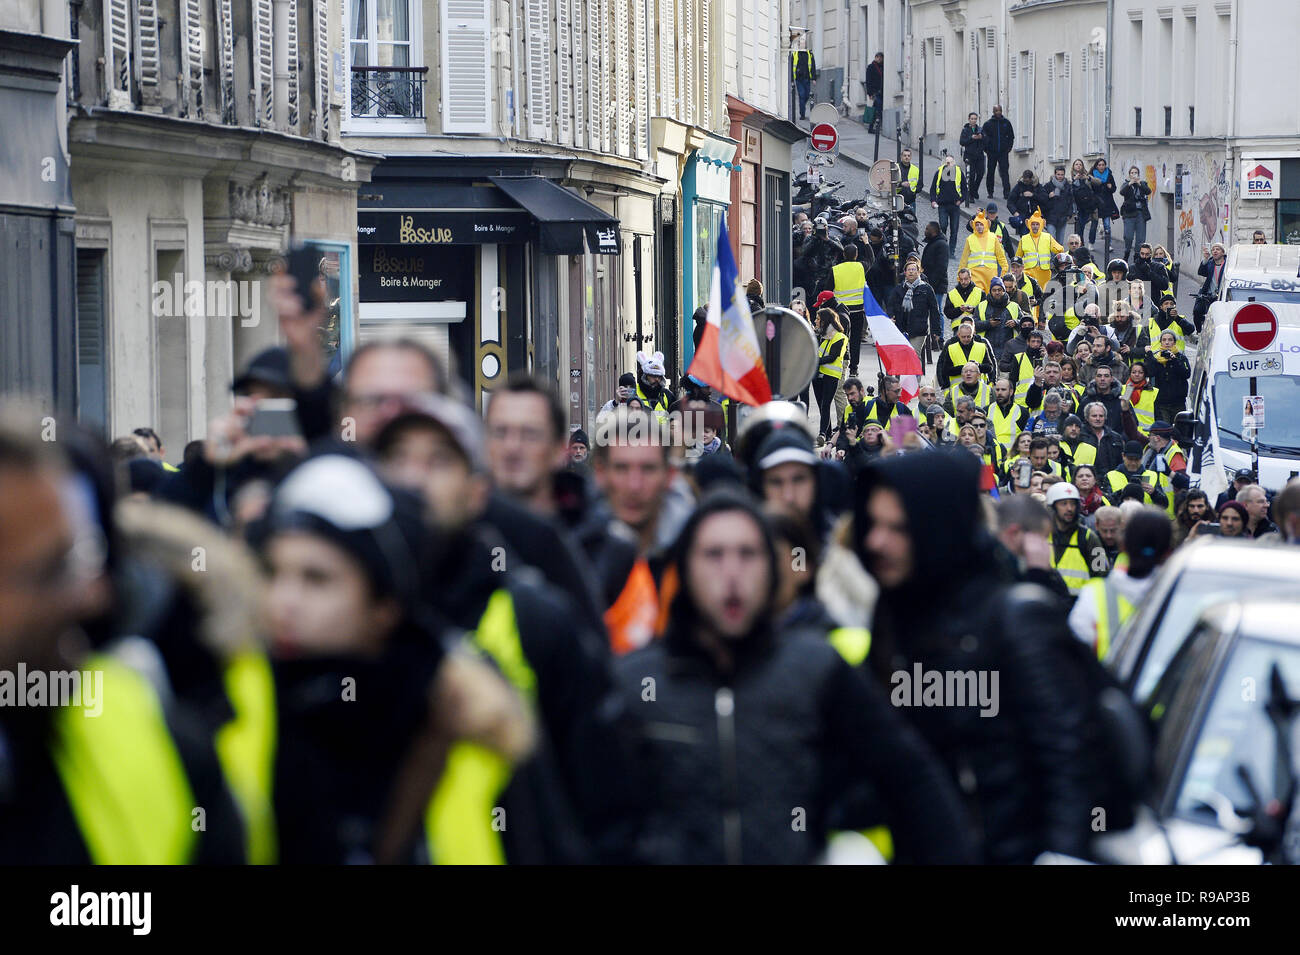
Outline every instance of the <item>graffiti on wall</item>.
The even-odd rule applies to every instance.
[[[1182,183],[1182,208],[1175,210],[1175,247],[1169,250],[1175,260],[1184,263],[1184,268],[1195,268],[1201,260],[1201,249],[1214,241],[1226,241],[1227,233],[1226,211],[1231,200],[1231,183],[1228,169],[1221,154],[1192,153],[1162,158],[1152,164],[1150,155],[1114,156],[1112,162],[1114,168],[1125,169],[1134,164],[1145,171],[1148,184],[1154,186],[1153,195],[1164,191],[1173,192],[1176,163],[1181,162],[1184,167]],[[1153,219],[1149,229],[1149,236],[1162,236],[1169,225],[1163,221],[1164,203],[1151,202]]]

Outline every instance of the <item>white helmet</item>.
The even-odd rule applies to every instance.
[[[1072,500],[1077,501],[1081,500],[1079,491],[1073,484],[1061,481],[1051,484],[1046,493],[1046,503],[1049,507],[1062,500]]]

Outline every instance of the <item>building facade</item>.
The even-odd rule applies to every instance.
[[[1175,6],[1137,0],[1115,5],[1110,34],[1112,107],[1109,138],[1116,174],[1134,164],[1155,188],[1149,234],[1166,245],[1186,272],[1200,264],[1202,248],[1212,242],[1249,243],[1255,229],[1263,230],[1268,242],[1300,244],[1300,104],[1288,93],[1300,80],[1300,68],[1291,49],[1300,33],[1300,7],[1285,0],[1198,0]]]
[[[351,345],[355,323],[356,194],[374,162],[339,145],[339,110],[329,37],[341,27],[337,11],[321,0],[216,0],[103,0],[69,5],[70,33],[79,43],[67,60],[71,193],[75,207],[76,312],[57,319],[76,323],[77,408],[82,420],[113,436],[144,425],[156,428],[174,459],[188,440],[204,436],[208,421],[228,408],[232,375],[247,358],[279,339],[264,280],[292,243],[315,242],[333,302],[328,337],[337,359]]]

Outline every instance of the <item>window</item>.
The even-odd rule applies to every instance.
[[[1195,106],[1188,106],[1188,129],[1189,135],[1194,135],[1195,131]]]
[[[1142,107],[1135,107],[1134,110],[1135,115],[1134,126],[1134,136],[1142,136]]]
[[[102,249],[78,249],[76,253],[77,296],[76,300],[79,420],[84,424],[97,430],[101,435],[106,434],[108,425],[107,402],[107,322],[105,272],[106,251]]]
[[[1060,52],[1051,56],[1048,61],[1048,135],[1049,159],[1062,162],[1070,159],[1071,110],[1072,100],[1071,77],[1071,54]]]
[[[1164,106],[1164,135],[1169,137],[1172,133],[1172,106]]]
[[[1300,245],[1300,200],[1283,200],[1277,202],[1277,218],[1275,236],[1278,243],[1294,245]]]
[[[349,114],[352,120],[422,120],[424,113],[424,92],[425,68],[419,65],[421,54],[419,19],[419,3],[415,0],[345,0],[349,42]]]

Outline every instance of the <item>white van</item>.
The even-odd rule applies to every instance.
[[[1273,303],[1300,302],[1300,246],[1271,244],[1267,245],[1240,244],[1232,246],[1227,256],[1224,277],[1220,290],[1220,299],[1224,301],[1245,301],[1251,298],[1258,302]]]
[[[1250,442],[1242,438],[1244,403],[1251,379],[1229,377],[1228,359],[1242,352],[1231,339],[1230,320],[1245,302],[1213,302],[1203,328],[1189,384],[1189,413],[1178,417],[1179,442],[1188,454],[1189,479],[1208,494],[1212,503],[1238,469],[1253,467]],[[1258,432],[1258,482],[1267,489],[1278,489],[1300,473],[1300,299],[1286,303],[1269,301],[1280,325],[1277,342],[1271,350],[1283,352],[1283,374],[1256,378],[1257,394],[1264,397],[1264,425]]]

